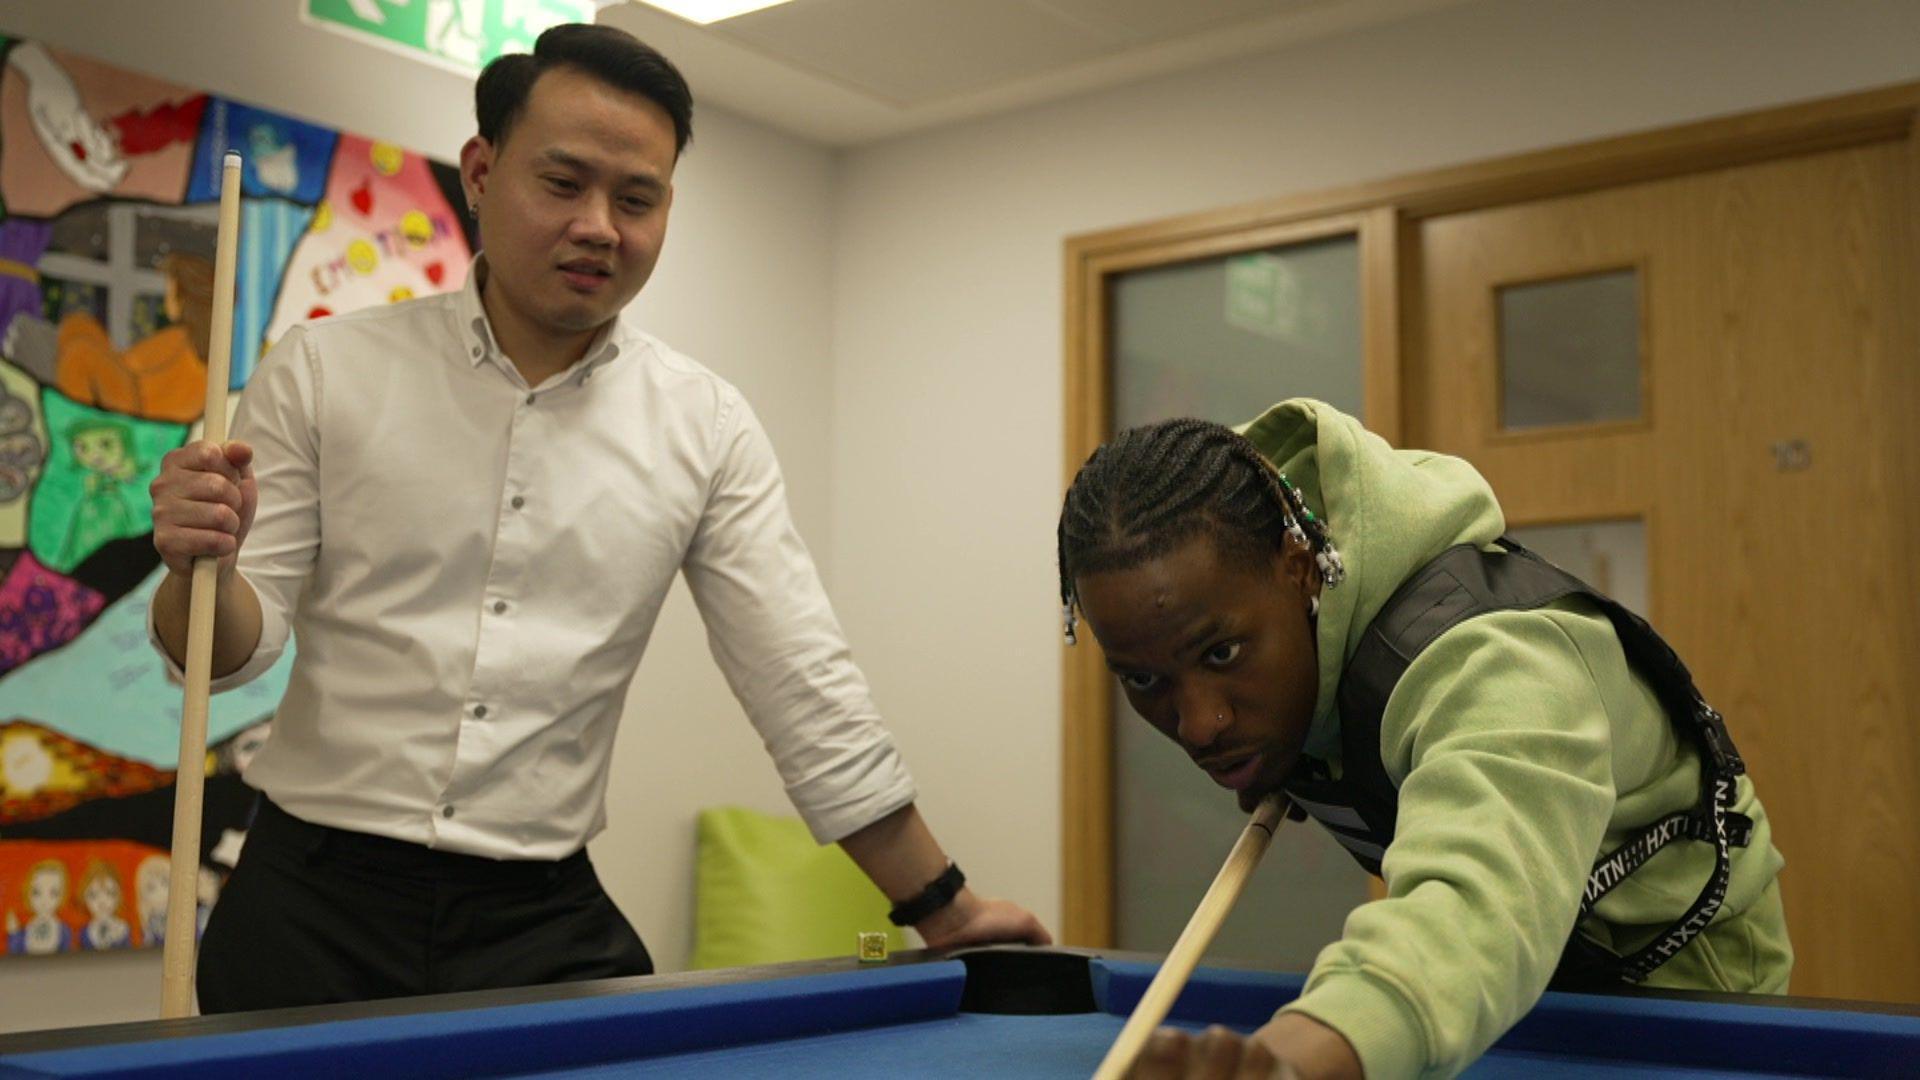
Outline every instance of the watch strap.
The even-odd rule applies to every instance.
[[[894,905],[889,914],[890,922],[903,927],[917,924],[950,904],[965,884],[965,876],[956,863],[949,862],[947,868],[918,894]]]

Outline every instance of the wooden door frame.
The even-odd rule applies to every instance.
[[[1904,141],[1920,177],[1920,81],[1652,131],[1070,237],[1065,243],[1065,430],[1063,492],[1089,454],[1112,435],[1109,276],[1123,272],[1347,234],[1359,237],[1364,405],[1369,428],[1398,445],[1406,418],[1405,401],[1421,392],[1408,348],[1420,339],[1408,298],[1416,285],[1415,227],[1424,218],[1885,141]],[[1062,791],[1063,943],[1086,947],[1112,947],[1114,938],[1113,711],[1108,671],[1090,634],[1078,646],[1062,649]]]

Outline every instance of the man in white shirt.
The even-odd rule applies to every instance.
[[[611,746],[625,694],[675,572],[684,572],[708,628],[715,658],[766,743],[793,802],[820,841],[838,841],[932,946],[1048,938],[1031,912],[969,891],[914,808],[914,787],[876,713],[789,515],[771,446],[738,390],[618,317],[650,275],[665,233],[674,165],[690,134],[691,93],[659,53],[612,28],[575,25],[547,31],[531,55],[497,59],[475,86],[479,132],[462,150],[460,171],[484,246],[464,290],[293,328],[255,372],[226,448],[198,442],[169,454],[153,486],[155,543],[170,570],[150,609],[155,644],[175,667],[184,655],[191,560],[203,554],[221,558],[213,666],[218,691],[264,672],[296,632],[301,645],[271,739],[245,773],[265,796],[248,844],[207,929],[199,970],[202,1009],[223,1011],[651,972],[645,948],[597,883],[583,847],[602,827]]]

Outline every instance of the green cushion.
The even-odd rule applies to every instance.
[[[744,808],[728,807],[702,810],[698,819],[694,949],[690,964],[695,970],[854,955],[859,932],[887,931],[891,949],[904,948],[903,932],[888,921],[889,902],[837,844],[818,845],[798,817],[775,817]]]

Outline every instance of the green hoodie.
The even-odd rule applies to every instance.
[[[1400,790],[1396,834],[1382,861],[1387,896],[1352,911],[1341,939],[1321,951],[1300,998],[1289,1007],[1339,1030],[1355,1048],[1370,1079],[1455,1074],[1470,1064],[1534,1004],[1550,979],[1577,916],[1584,880],[1596,858],[1660,816],[1695,805],[1700,792],[1698,751],[1678,737],[1648,684],[1630,669],[1611,623],[1588,602],[1574,599],[1534,611],[1489,613],[1446,631],[1409,667],[1387,704],[1380,731],[1381,762]],[[1488,484],[1467,462],[1431,452],[1396,451],[1353,419],[1322,403],[1294,399],[1275,406],[1242,429],[1323,518],[1348,571],[1345,582],[1322,593],[1317,629],[1320,687],[1305,752],[1338,765],[1340,746],[1336,686],[1367,627],[1401,581],[1450,547],[1467,542],[1486,547],[1505,530],[1502,513]],[[1648,985],[1742,992],[1784,992],[1792,959],[1775,879],[1782,864],[1749,778],[1739,779],[1735,809],[1755,822],[1750,845],[1735,849],[1726,902],[1709,928],[1653,974]],[[1646,944],[1682,915],[1706,881],[1714,860],[1711,845],[1682,840],[1666,847],[1599,902],[1580,929],[1621,952]]]

